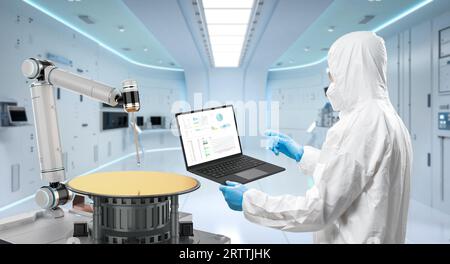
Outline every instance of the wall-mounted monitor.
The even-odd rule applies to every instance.
[[[165,117],[161,116],[151,116],[149,120],[150,120],[151,126],[153,128],[165,128]]]
[[[139,127],[143,127],[144,125],[144,117],[142,116],[137,116],[136,118],[136,122]]]
[[[102,112],[102,129],[105,130],[115,129],[120,128],[124,128],[128,127],[129,123],[128,122],[128,115],[127,113],[119,112]]]
[[[441,58],[445,58],[450,56],[450,26],[439,31],[439,57]]]
[[[162,124],[162,117],[160,116],[152,116],[150,117],[150,121],[152,125],[153,126],[161,126]]]
[[[12,106],[10,106],[12,105],[8,106],[8,111],[9,123],[13,125],[15,125],[26,124],[28,121],[25,108],[24,107]]]
[[[2,127],[6,127],[11,126],[10,120],[8,107],[11,106],[17,106],[17,102],[16,102],[12,100],[1,100],[0,103],[0,121]]]

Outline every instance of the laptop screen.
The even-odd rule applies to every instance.
[[[235,120],[234,113],[232,106],[225,106],[227,107],[213,109],[177,115],[177,119],[187,165],[189,167],[233,155],[242,153]]]

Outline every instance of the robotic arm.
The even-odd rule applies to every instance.
[[[139,111],[140,107],[139,94],[136,81],[132,80],[126,80],[122,82],[122,91],[117,89],[82,77],[57,68],[54,64],[48,61],[31,58],[25,60],[22,65],[22,73],[29,79],[36,79],[31,85],[31,91],[32,101],[36,131],[37,143],[41,172],[41,179],[45,180],[49,182],[49,186],[45,186],[39,189],[35,195],[35,199],[38,205],[45,209],[55,209],[71,200],[72,195],[62,182],[65,180],[65,170],[63,164],[63,159],[54,92],[53,86],[60,87],[91,98],[109,105],[114,106],[122,104],[125,112],[132,113]]]

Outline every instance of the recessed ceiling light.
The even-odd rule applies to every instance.
[[[205,9],[205,16],[207,24],[245,24],[245,25],[249,23],[251,13],[251,9]]]
[[[144,48],[144,52],[148,52],[148,48]]]
[[[213,25],[208,25],[208,31],[210,36],[228,35],[231,36],[243,36],[245,35],[247,30],[247,26],[244,24],[240,25],[236,25],[216,24],[211,24]]]
[[[122,26],[118,26],[118,30],[121,32],[125,32],[125,28]]]
[[[328,29],[328,32],[334,32],[335,28],[334,26],[330,26]]]
[[[203,0],[202,3],[204,10],[206,24],[209,37],[209,42],[211,46],[211,52],[213,56],[214,67],[239,67],[248,28],[255,0]]]
[[[214,53],[226,52],[238,53],[241,48],[241,46],[239,45],[214,45],[212,49]]]
[[[214,52],[213,50],[213,54],[215,65],[215,67],[239,67],[240,57],[240,53],[236,52]]]
[[[310,47],[305,47],[304,50],[305,52],[309,52],[310,51]]]
[[[215,36],[210,36],[210,41],[211,45],[240,45],[242,46],[244,42],[245,38],[245,36],[221,36],[213,35]]]
[[[204,9],[215,8],[233,8],[251,9],[253,6],[254,0],[204,0],[202,1]]]

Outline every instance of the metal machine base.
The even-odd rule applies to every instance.
[[[92,232],[86,237],[73,238],[74,223],[92,223],[92,214],[70,210],[64,210],[64,217],[56,218],[49,214],[44,209],[11,217],[0,220],[0,243],[27,244],[79,244],[91,244],[96,243],[92,237]],[[184,244],[229,244],[230,240],[228,237],[199,230],[194,230],[194,236],[190,237],[180,237],[177,243]],[[192,216],[191,214],[179,212],[179,222],[191,220]]]

